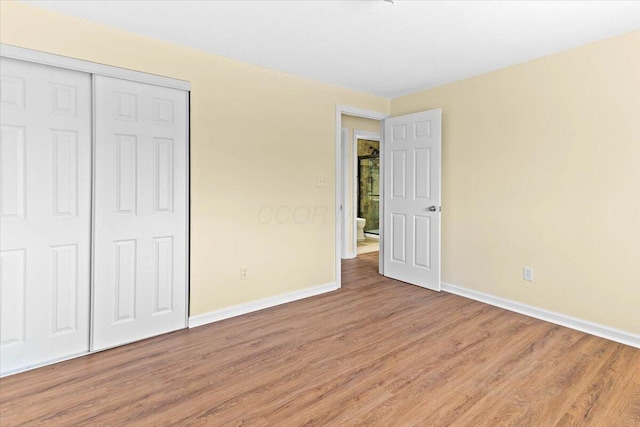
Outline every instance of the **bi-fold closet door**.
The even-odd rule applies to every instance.
[[[96,75],[2,57],[1,62],[0,217],[0,373],[4,374],[89,352],[119,345],[186,327],[187,266],[187,205],[187,91]]]

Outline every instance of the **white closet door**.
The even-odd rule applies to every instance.
[[[5,373],[86,352],[89,348],[91,189],[91,80],[88,74],[15,60],[0,58],[1,79],[0,200],[0,372]]]
[[[105,77],[96,76],[94,80],[96,134],[95,165],[94,283],[92,349],[99,350],[186,327],[186,206],[187,92]]]

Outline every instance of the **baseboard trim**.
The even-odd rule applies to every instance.
[[[193,328],[215,322],[283,304],[310,297],[337,290],[339,288],[334,282],[327,284],[291,292],[250,302],[233,306],[194,316],[189,317],[189,328]]]
[[[348,252],[341,258],[344,259],[352,259],[357,257],[357,253],[355,252]]]
[[[495,296],[443,282],[441,287],[443,291],[478,301],[535,318],[546,321],[593,335],[640,349],[640,335],[634,334],[630,332],[613,328],[563,314],[543,309],[533,306]]]
[[[92,354],[92,351],[83,351],[78,353],[42,362],[36,363],[12,370],[5,371],[0,374],[0,378],[4,378],[13,375],[32,370],[38,368],[59,363]]]

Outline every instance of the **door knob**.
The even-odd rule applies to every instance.
[[[437,211],[436,210],[436,206],[432,206],[434,205],[428,207],[428,211],[433,212]]]

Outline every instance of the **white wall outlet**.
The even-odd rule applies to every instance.
[[[326,187],[327,185],[327,179],[325,175],[318,175],[317,182],[318,187]]]
[[[248,267],[246,266],[241,266],[240,269],[240,279],[243,280],[248,279]]]
[[[534,275],[533,268],[531,267],[523,267],[523,279],[527,281],[533,281],[534,279]]]

